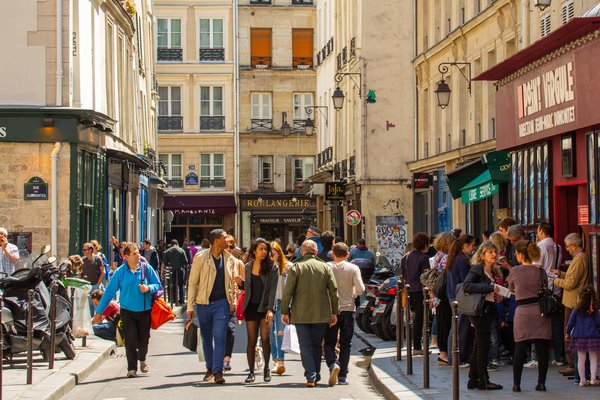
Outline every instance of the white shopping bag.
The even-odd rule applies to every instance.
[[[283,337],[282,350],[287,353],[291,353],[300,354],[300,348],[295,326],[293,325],[286,325],[285,328]]]
[[[196,329],[198,329],[197,338],[197,349],[198,359],[200,362],[204,362],[205,361],[205,357],[204,355],[202,341],[201,332],[199,328]]]
[[[90,311],[89,309],[88,296],[91,290],[91,285],[83,285],[83,286],[75,288],[73,310],[73,337],[78,338],[88,336],[93,333]]]

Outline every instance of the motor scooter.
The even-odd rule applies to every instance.
[[[376,300],[379,294],[378,289],[385,280],[394,275],[394,269],[385,256],[379,256],[377,266],[369,281],[365,282],[365,293],[360,297],[360,301],[355,314],[355,320],[358,327],[363,331],[367,333],[374,333],[374,332],[371,326],[372,318]]]
[[[391,315],[396,297],[398,276],[393,276],[384,281],[378,290],[378,295],[375,301],[372,319],[371,320],[371,329],[380,339],[387,341],[396,339],[395,325],[392,325]]]

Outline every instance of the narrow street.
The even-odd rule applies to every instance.
[[[238,325],[236,332],[236,339],[232,363],[232,371],[225,374],[226,384],[222,386],[201,382],[205,365],[198,362],[197,356],[182,346],[183,322],[180,316],[173,322],[162,327],[157,331],[152,331],[149,356],[150,373],[134,379],[126,379],[126,364],[123,346],[117,349],[117,353],[64,397],[65,400],[74,400],[161,399],[184,399],[201,398],[205,400],[236,399],[241,395],[248,399],[277,399],[284,395],[286,400],[297,399],[354,399],[369,400],[382,398],[369,383],[366,368],[368,359],[358,351],[367,346],[359,339],[354,337],[349,378],[351,385],[328,387],[327,382],[328,373],[324,362],[322,366],[323,380],[317,388],[305,388],[303,374],[299,355],[292,355],[286,359],[286,372],[283,376],[274,375],[270,383],[264,383],[261,375],[257,375],[256,384],[245,384],[247,364],[245,354],[246,338],[245,325]]]

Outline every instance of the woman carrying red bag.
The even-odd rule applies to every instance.
[[[127,378],[137,377],[138,361],[140,362],[140,371],[145,374],[150,370],[146,358],[150,334],[152,299],[152,294],[160,290],[162,286],[154,269],[148,264],[140,260],[139,246],[135,243],[127,243],[123,251],[125,263],[118,268],[113,275],[97,308],[92,322],[96,323],[102,319],[102,313],[109,303],[115,296],[118,290],[120,294],[121,319],[123,324],[125,344],[128,367]]]

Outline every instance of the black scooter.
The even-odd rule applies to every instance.
[[[392,325],[392,311],[396,297],[398,276],[390,277],[378,288],[378,296],[375,301],[373,314],[371,322],[371,329],[380,339],[387,341],[396,339],[395,325]]]
[[[76,355],[69,324],[72,314],[72,309],[69,297],[66,289],[60,280],[60,269],[54,265],[56,259],[52,256],[38,266],[38,261],[50,251],[50,246],[46,244],[30,268],[17,269],[12,275],[0,278],[0,288],[3,292],[4,306],[2,310],[2,330],[4,349],[4,356],[11,361],[14,354],[27,352],[27,314],[28,290],[34,290],[33,309],[33,349],[40,351],[44,360],[48,360],[51,349],[50,339],[51,289],[53,285],[57,285],[56,318],[56,351],[61,349],[68,359],[73,359]]]
[[[394,269],[385,256],[379,256],[377,266],[369,280],[365,282],[365,293],[360,298],[360,302],[355,315],[355,320],[357,325],[363,332],[370,333],[375,333],[371,326],[372,319],[376,301],[379,294],[379,288],[387,278],[394,276]]]

